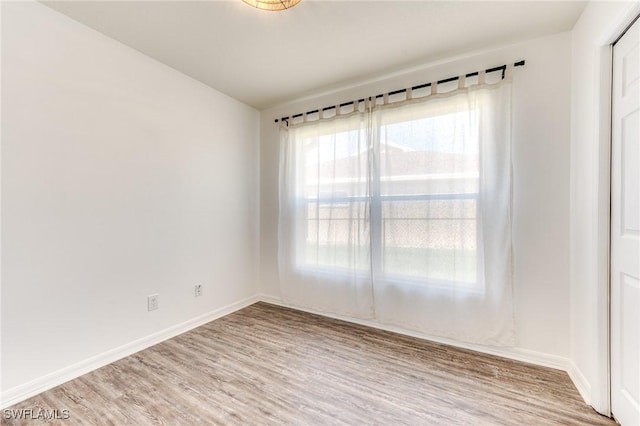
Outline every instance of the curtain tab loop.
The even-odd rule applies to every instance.
[[[463,89],[465,88],[466,76],[464,75],[462,75],[458,77],[458,89]]]
[[[412,88],[410,87],[406,89],[406,100],[410,100],[413,99]]]
[[[486,81],[486,74],[485,70],[482,70],[478,72],[478,85],[484,85]]]
[[[438,92],[438,85],[437,80],[436,82],[432,82],[430,86],[430,94],[428,95],[436,95]]]
[[[388,93],[385,93],[383,96],[383,105],[387,105],[389,102],[389,97]]]
[[[509,64],[508,63],[505,67],[504,79],[509,79],[512,77],[513,65]]]

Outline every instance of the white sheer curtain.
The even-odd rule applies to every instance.
[[[370,142],[367,129],[370,116],[357,110],[352,113],[310,123],[305,123],[282,130],[280,154],[279,266],[283,299],[297,306],[362,318],[373,318],[373,290],[371,284],[370,237]]]
[[[504,83],[491,86],[476,86],[412,103],[392,104],[376,108],[372,124],[377,130],[373,146],[379,165],[379,177],[372,180],[374,185],[379,182],[379,195],[372,199],[372,214],[382,230],[373,234],[374,248],[380,247],[380,253],[373,256],[375,308],[376,318],[382,322],[462,341],[493,345],[514,345],[511,270],[511,201],[510,113],[510,85]]]
[[[283,299],[293,305],[362,318],[374,318],[379,322],[467,342],[501,346],[514,344],[511,267],[511,216],[510,83],[508,79],[495,84],[485,84],[482,73],[477,83],[467,86],[461,77],[457,88],[445,93],[432,93],[423,97],[392,102],[386,96],[383,101],[343,116],[295,124],[282,131],[280,191],[280,261]]]

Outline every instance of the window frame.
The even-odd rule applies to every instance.
[[[472,176],[466,176],[479,179],[476,192],[436,193],[404,194],[390,194],[382,195],[380,191],[382,179],[380,175],[380,157],[372,154],[377,151],[370,143],[368,148],[371,186],[371,192],[367,195],[336,197],[302,197],[297,201],[304,203],[305,211],[308,212],[308,206],[313,203],[334,205],[340,203],[348,205],[357,202],[369,202],[369,263],[367,268],[347,268],[334,265],[319,265],[306,262],[306,251],[296,250],[294,266],[299,273],[317,273],[334,275],[340,273],[362,276],[370,274],[387,282],[446,289],[453,287],[467,291],[471,293],[483,292],[484,284],[479,275],[481,270],[479,236],[481,223],[478,208],[478,203],[480,199],[480,171]],[[475,221],[476,237],[476,276],[473,282],[455,280],[431,278],[423,278],[407,275],[385,273],[383,249],[384,221],[382,214],[383,203],[391,201],[430,201],[433,200],[475,200],[476,214],[474,218],[457,220],[471,220]],[[414,121],[452,114],[451,110],[447,108],[436,113],[432,109],[428,108],[423,115],[405,120],[392,120],[384,124],[387,125],[404,121]],[[319,218],[310,219],[306,213],[304,241],[297,241],[295,245],[306,244],[309,240],[308,225],[312,220],[316,222],[323,220]],[[318,135],[318,144],[321,135],[338,134],[339,130],[335,132],[324,132]],[[472,112],[471,108],[464,112]],[[396,104],[390,107],[397,108]]]

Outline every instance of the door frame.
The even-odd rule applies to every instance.
[[[633,23],[640,13],[640,3],[635,3],[604,32],[598,49],[599,67],[597,71],[599,100],[597,115],[597,123],[598,141],[597,154],[594,159],[598,174],[596,200],[596,227],[595,231],[597,251],[595,261],[595,274],[597,281],[597,307],[596,311],[598,327],[597,334],[598,350],[596,355],[599,374],[598,381],[600,385],[593,388],[591,395],[591,404],[595,409],[603,414],[611,416],[611,361],[610,357],[611,345],[610,336],[611,332],[610,267],[611,188],[612,112],[613,45]]]

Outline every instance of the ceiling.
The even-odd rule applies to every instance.
[[[530,39],[571,29],[585,6],[585,2],[567,1],[354,1],[304,0],[295,7],[283,12],[261,11],[248,6],[239,0],[219,1],[53,1],[44,4],[216,89],[258,109],[262,109],[331,88],[335,88],[431,61],[476,50]]]

